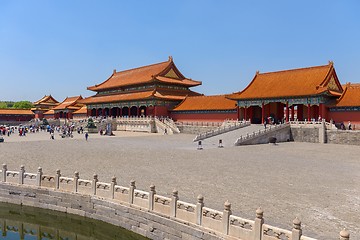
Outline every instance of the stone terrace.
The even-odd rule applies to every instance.
[[[340,230],[345,227],[350,230],[351,239],[360,239],[360,219],[358,218],[360,210],[360,163],[359,159],[360,147],[343,145],[299,143],[284,143],[276,145],[261,145],[218,148],[214,147],[196,151],[196,143],[191,142],[195,135],[173,135],[144,134],[123,132],[117,132],[115,137],[91,135],[87,143],[83,136],[76,133],[74,139],[57,139],[52,141],[46,133],[30,134],[26,137],[13,136],[5,138],[6,143],[0,143],[1,162],[8,164],[8,169],[16,170],[23,164],[28,172],[35,172],[40,165],[47,174],[61,168],[62,175],[72,177],[75,170],[80,171],[80,178],[91,179],[93,174],[97,172],[100,181],[110,182],[113,175],[117,177],[120,185],[127,186],[132,178],[136,180],[137,189],[148,190],[150,185],[155,184],[158,194],[170,196],[175,187],[179,192],[180,200],[195,203],[199,193],[204,196],[204,205],[222,211],[225,200],[231,202],[234,215],[254,220],[256,207],[261,206],[264,211],[265,223],[291,230],[293,217],[298,216],[302,223],[304,235],[321,239],[337,239]]]

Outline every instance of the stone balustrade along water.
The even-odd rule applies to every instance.
[[[220,211],[205,207],[203,195],[198,196],[196,204],[180,201],[178,191],[174,190],[170,197],[157,195],[154,184],[150,186],[149,192],[136,189],[135,181],[131,181],[128,187],[117,185],[116,177],[112,177],[111,182],[109,183],[99,181],[98,177],[95,173],[92,180],[81,179],[79,172],[75,172],[73,177],[64,177],[58,169],[54,175],[44,174],[40,166],[37,173],[30,173],[25,171],[25,167],[21,166],[19,171],[11,171],[7,169],[7,165],[3,164],[1,171],[2,181],[0,185],[0,201],[33,206],[81,215],[118,225],[150,238],[165,238],[218,239],[267,240],[287,239],[292,240],[314,240],[314,238],[302,236],[301,222],[298,218],[294,218],[292,230],[281,229],[264,223],[263,211],[260,207],[256,211],[256,216],[253,221],[232,215],[231,205],[227,200],[224,204],[224,209]],[[339,240],[350,240],[350,235],[348,231],[344,229],[340,233]]]

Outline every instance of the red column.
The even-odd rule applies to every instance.
[[[140,108],[138,106],[137,108],[137,117],[139,117],[140,112]]]
[[[319,105],[319,115],[320,115],[322,119],[326,119],[326,109],[325,104],[321,103]]]
[[[240,120],[240,110],[239,106],[236,107],[237,113],[237,119]]]
[[[154,117],[158,116],[157,115],[156,110],[156,106],[154,106]]]
[[[246,122],[247,120],[247,108],[245,105],[244,110],[244,118]]]
[[[95,116],[98,117],[98,109],[96,109]]]
[[[261,121],[263,125],[264,122],[265,114],[264,103],[262,103],[262,120]]]
[[[119,116],[122,116],[122,108],[119,108]]]
[[[303,120],[303,105],[301,104],[302,105],[298,105],[297,110],[297,119],[301,121]]]
[[[292,105],[291,108],[291,115],[290,119],[293,120],[294,120],[294,115],[295,117],[294,110],[294,105]]]
[[[286,102],[286,122],[290,121],[289,120],[289,109],[288,102]]]
[[[308,121],[311,121],[311,115],[310,117],[311,110],[310,112],[311,108],[310,110],[310,104],[308,104],[308,110],[307,108],[308,116],[307,117]]]

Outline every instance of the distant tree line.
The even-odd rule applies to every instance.
[[[10,101],[0,101],[0,109],[29,109],[33,107],[33,104],[29,101],[20,101],[16,102]]]

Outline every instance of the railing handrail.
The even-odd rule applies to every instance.
[[[213,229],[209,226],[206,227],[221,234],[236,237],[229,233],[229,227],[236,227],[233,223],[234,219],[251,225],[251,230],[247,229],[245,231],[252,231],[251,238],[241,238],[245,240],[260,240],[262,235],[266,234],[263,229],[267,229],[278,234],[283,234],[293,240],[314,240],[311,238],[302,236],[301,229],[301,222],[295,217],[292,231],[265,224],[263,217],[263,212],[260,207],[256,211],[256,216],[255,220],[250,220],[235,216],[231,211],[231,204],[226,200],[223,212],[210,208],[204,206],[204,201],[202,196],[198,196],[196,204],[189,203],[182,201],[178,201],[178,192],[174,190],[171,197],[168,197],[156,194],[154,185],[150,186],[150,192],[136,189],[134,180],[131,181],[129,187],[124,187],[116,184],[116,177],[113,177],[111,183],[99,182],[96,173],[93,180],[80,179],[78,171],[73,178],[60,176],[60,170],[56,170],[55,181],[55,187],[42,186],[42,177],[43,175],[42,168],[38,168],[38,173],[26,173],[27,175],[36,176],[36,181],[26,182],[23,181],[25,173],[25,167],[22,165],[20,171],[9,171],[4,163],[0,171],[2,176],[2,182],[8,184],[15,184],[8,178],[18,178],[20,183],[15,186],[36,186],[40,188],[51,189],[55,191],[62,191],[62,187],[59,183],[60,180],[65,180],[63,184],[72,186],[73,192],[93,196],[97,195],[98,186],[107,186],[100,191],[110,191],[112,197],[100,197],[108,201],[114,200],[114,193],[128,195],[128,203],[122,200],[116,199],[116,202],[125,202],[130,209],[132,206],[141,207],[133,200],[141,195],[147,196],[142,200],[148,202],[149,211],[155,214],[164,215],[164,213],[158,212],[154,207],[155,204],[161,204],[170,207],[170,218],[183,222],[187,220],[180,218],[175,214],[179,205],[185,205],[193,208],[196,218],[196,224],[203,227],[202,220],[205,217],[209,217],[221,222],[220,225],[224,232],[219,232],[219,229]],[[91,183],[92,193],[82,193],[79,188],[79,182],[84,182]],[[349,233],[344,230],[340,232],[341,237]],[[349,240],[349,237],[340,239]],[[243,227],[239,227],[240,232]],[[252,236],[261,236],[255,238]]]
[[[233,125],[227,126],[219,127],[215,130],[207,131],[207,132],[196,135],[193,141],[197,141],[205,139],[211,137],[221,134],[229,132],[246,126],[250,126],[252,124],[248,121],[235,121]]]
[[[285,124],[273,125],[275,126],[270,125],[270,126],[261,130],[255,131],[251,133],[244,136],[242,135],[235,141],[235,145],[237,145],[246,141],[251,140],[257,137],[259,137],[269,133],[280,129],[283,128],[290,126],[290,124],[288,123],[283,123]]]

